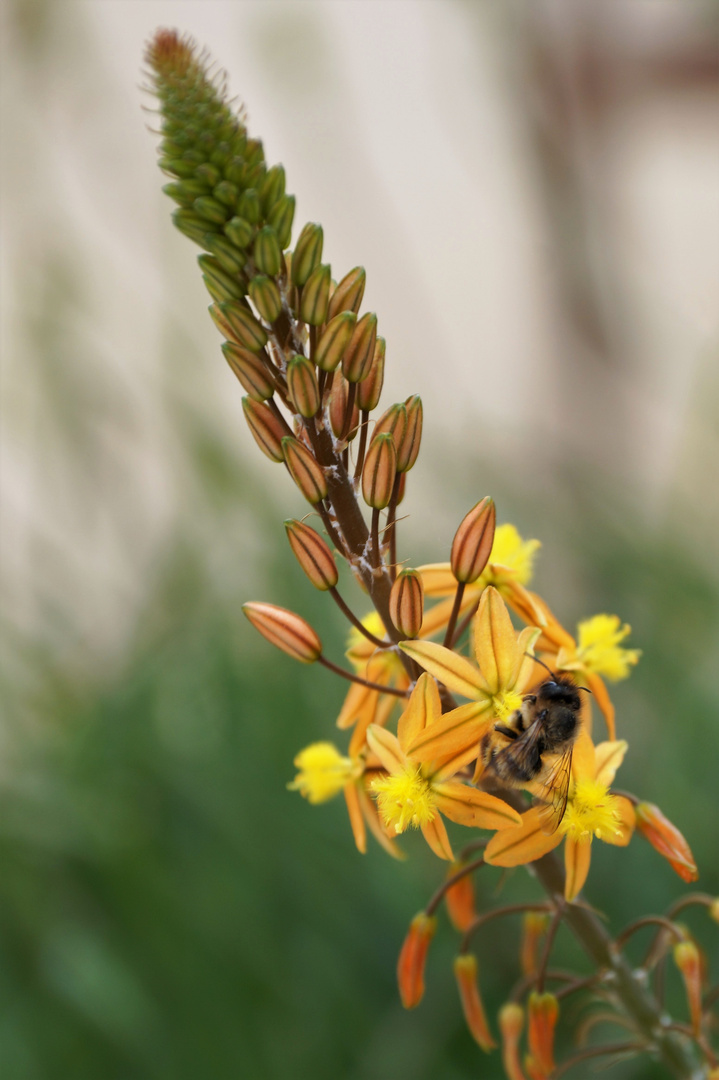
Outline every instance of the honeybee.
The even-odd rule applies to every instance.
[[[579,731],[579,716],[581,705],[579,691],[588,689],[576,686],[568,677],[554,674],[547,668],[551,676],[524,698],[521,707],[515,710],[506,724],[498,723],[480,741],[480,755],[486,768],[492,770],[499,780],[512,787],[530,787],[545,804],[540,814],[543,832],[550,834],[556,831],[565,813],[571,776],[572,750]]]

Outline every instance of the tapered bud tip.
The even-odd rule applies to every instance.
[[[297,486],[307,501],[314,505],[323,500],[327,495],[327,484],[324,472],[309,449],[297,439],[291,436],[285,436],[281,442],[285,462],[290,473]]]
[[[502,1034],[505,1038],[515,1040],[519,1038],[523,1030],[524,1022],[524,1011],[521,1006],[512,1002],[510,1002],[501,1007],[499,1014],[499,1023]]]
[[[289,520],[284,523],[290,545],[302,568],[314,586],[318,589],[324,591],[334,587],[338,580],[338,572],[331,550],[323,539],[314,529],[302,522],[295,520]]]
[[[303,663],[314,663],[322,653],[321,641],[316,633],[304,619],[289,610],[265,602],[247,602],[242,607],[243,612],[255,628],[271,643],[289,655]]]
[[[423,599],[424,595],[422,582],[419,573],[415,570],[408,569],[401,572],[394,583],[390,595],[389,608],[392,621],[401,634],[407,638],[414,638],[420,633],[423,617]]]
[[[478,967],[476,957],[471,954],[459,954],[454,961],[454,971],[463,1012],[470,1032],[477,1043],[487,1053],[497,1045],[489,1029],[483,1004],[479,990],[478,979]]]
[[[636,806],[636,826],[642,834],[652,845],[670,864],[678,875],[687,883],[695,882],[700,876],[691,850],[684,836],[662,812],[656,805],[644,801]]]
[[[362,491],[365,502],[374,509],[384,509],[390,503],[396,474],[396,452],[392,437],[387,431],[373,438],[365,460],[362,476]]]
[[[472,583],[480,576],[488,561],[493,546],[496,518],[496,512],[493,500],[488,496],[481,500],[465,517],[456,532],[451,551],[451,569],[458,582],[466,584]]]
[[[408,1009],[416,1007],[420,1002],[424,993],[424,972],[427,953],[436,929],[436,919],[421,912],[413,918],[401,950],[398,962],[397,973],[400,996],[404,1007]]]
[[[702,960],[699,950],[693,940],[686,940],[678,943],[674,946],[673,953],[674,960],[682,976],[687,997],[693,1030],[697,1035],[701,1031],[702,1019],[702,985],[703,981]]]

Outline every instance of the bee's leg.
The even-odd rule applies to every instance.
[[[512,740],[517,739],[519,734],[516,730],[502,724],[497,724],[494,726],[494,730],[508,737]]]
[[[479,755],[485,767],[489,765],[493,756],[493,748],[491,742],[491,733],[486,733],[480,741]]]

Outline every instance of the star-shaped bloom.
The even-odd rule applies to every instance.
[[[479,741],[497,720],[505,721],[521,706],[523,692],[531,676],[534,661],[531,655],[533,644],[541,630],[529,626],[519,633],[514,631],[504,599],[492,585],[484,590],[473,625],[472,641],[477,667],[468,659],[437,643],[413,640],[400,643],[400,647],[451,691],[469,699],[469,703],[447,713],[438,721],[417,734],[409,749],[416,760],[424,762],[437,758],[462,757],[467,761],[477,757]]]
[[[590,866],[592,841],[594,837],[617,846],[627,846],[635,828],[635,813],[631,802],[623,796],[611,794],[610,788],[627,748],[625,741],[606,741],[595,747],[586,731],[582,730],[573,749],[572,777],[565,814],[557,830],[550,835],[543,831],[543,808],[537,805],[522,814],[521,825],[491,839],[485,851],[485,862],[505,867],[527,864],[539,858],[565,842],[565,898],[571,902],[584,886]]]
[[[518,813],[502,800],[452,778],[459,769],[476,755],[476,747],[463,755],[450,754],[432,761],[420,760],[413,755],[411,748],[421,736],[442,721],[441,702],[436,682],[426,672],[418,680],[405,710],[399,720],[397,736],[381,727],[370,725],[367,732],[368,745],[388,774],[377,778],[371,784],[381,817],[388,829],[399,835],[411,826],[420,828],[428,844],[437,856],[451,861],[453,854],[442,815],[459,824],[494,830],[516,826],[521,822]]]

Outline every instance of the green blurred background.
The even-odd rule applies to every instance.
[[[259,455],[241,419],[240,390],[222,361],[190,243],[173,233],[138,88],[142,44],[159,24],[191,31],[227,70],[272,161],[283,160],[302,221],[321,220],[336,276],[360,261],[368,268],[368,299],[388,340],[387,403],[419,391],[425,401],[425,449],[412,475],[399,551],[413,564],[444,559],[461,513],[488,491],[505,519],[544,541],[535,584],[568,625],[597,611],[619,612],[644,656],[632,679],[616,688],[619,733],[631,743],[620,784],[658,803],[691,839],[705,891],[717,893],[718,729],[717,293],[719,288],[718,22],[716,5],[636,0],[612,3],[228,3],[5,0],[3,77],[3,653],[0,779],[0,1074],[4,1080],[310,1077],[379,1080],[502,1076],[497,1056],[484,1058],[464,1030],[450,968],[456,938],[444,920],[430,955],[426,1001],[409,1015],[398,1004],[393,967],[409,919],[435,887],[442,869],[414,837],[403,865],[373,848],[358,856],[341,802],[313,808],[285,789],[298,748],[331,734],[344,689],[328,673],[295,665],[255,636],[239,611],[244,599],[266,599],[304,613],[339,660],[345,625],[303,578],[286,545],[281,520],[305,511],[281,472]],[[641,913],[662,910],[684,891],[680,879],[640,838],[625,853],[597,843],[587,895],[617,929]],[[509,926],[481,942],[482,985],[493,1014],[516,978],[516,936]],[[717,934],[699,908],[686,918],[703,937],[717,982]],[[662,1076],[659,1066],[626,1064],[612,1075],[639,1080]],[[522,871],[503,883],[507,901],[535,893]],[[568,937],[559,934],[557,963],[583,963]],[[493,904],[496,876],[479,882],[480,902]],[[668,999],[682,1018],[686,1009],[671,977]]]

